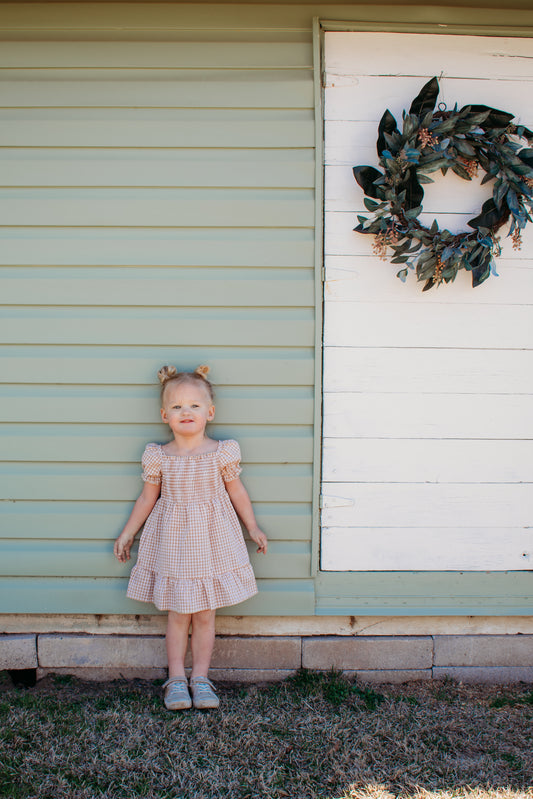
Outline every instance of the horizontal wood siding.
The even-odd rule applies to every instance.
[[[252,614],[371,613],[524,612],[524,582],[485,575],[443,577],[384,572],[352,575],[328,572],[311,579],[311,557],[315,336],[313,273],[315,262],[315,137],[312,30],[313,16],[364,29],[469,33],[521,36],[533,22],[529,0],[472,0],[468,8],[427,1],[395,5],[379,0],[372,4],[318,3],[0,2],[0,276],[2,280],[0,354],[3,513],[0,525],[0,611],[19,613],[145,613],[151,608],[125,599],[127,571],[113,561],[110,548],[140,487],[139,459],[146,441],[164,439],[153,376],[161,363],[174,361],[185,367],[210,362],[219,397],[213,437],[238,437],[244,454],[245,479],[272,545],[268,558],[254,560],[261,592],[238,611]],[[344,125],[328,129],[326,196],[331,209],[326,232],[328,291],[361,333],[373,329],[376,347],[330,347],[324,374],[342,409],[362,391],[371,404],[394,383],[407,400],[424,387],[433,395],[493,395],[492,410],[502,418],[506,402],[498,388],[500,376],[516,395],[531,392],[531,352],[522,347],[527,319],[515,297],[531,290],[530,272],[513,253],[499,261],[513,281],[487,287],[475,307],[456,292],[453,311],[472,339],[470,348],[455,349],[460,337],[451,325],[445,343],[434,331],[450,320],[434,298],[424,298],[426,347],[420,347],[418,331],[396,301],[403,287],[377,269],[358,270],[358,289],[346,270],[347,256],[368,257],[368,249],[352,232],[356,206],[350,167],[374,157],[375,122],[369,118],[344,119]],[[386,458],[386,482],[396,483],[411,436],[391,438],[389,451],[359,427],[355,434],[371,478],[363,508],[382,501],[376,475],[376,457]],[[493,441],[492,460],[487,455],[483,428],[465,446],[484,478],[516,483],[530,461],[521,445],[514,464],[505,440]],[[437,460],[428,465],[429,479],[463,465],[464,446],[452,436],[441,436]],[[339,451],[329,463],[342,460],[346,469],[328,477],[334,484],[360,480],[360,462]],[[382,335],[382,319],[395,308],[395,337]],[[353,86],[339,86],[337,108],[346,108]],[[490,86],[492,72],[476,85],[476,101]],[[326,450],[343,445],[341,437],[327,435]],[[492,532],[516,536],[520,530],[494,526]],[[418,483],[417,463],[412,461],[408,479]],[[416,442],[420,459],[431,437]],[[465,501],[442,493],[431,501]],[[499,58],[496,65],[506,71],[514,60]],[[384,102],[373,82],[377,109]],[[513,404],[507,417],[522,411]],[[500,339],[492,327],[497,315]]]
[[[128,568],[114,560],[111,547],[141,486],[139,460],[146,442],[168,440],[167,429],[160,424],[156,370],[165,362],[188,368],[209,362],[217,392],[217,416],[210,433],[217,438],[237,437],[243,451],[243,477],[272,546],[266,559],[250,552],[260,587],[260,596],[228,612],[301,615],[314,612],[314,588],[310,576],[314,398],[314,102],[311,27],[273,25],[239,30],[239,14],[205,33],[205,14],[188,10],[181,31],[168,7],[169,42],[147,30],[124,42],[127,33],[105,23],[105,4],[72,26],[68,38],[84,38],[87,24],[95,31],[88,41],[58,41],[55,34],[42,33],[39,41],[23,40],[59,16],[28,17],[28,31],[19,16],[18,41],[3,41],[0,50],[0,278],[2,285],[0,374],[3,407],[1,479],[5,498],[1,523],[0,612],[147,613],[152,607],[125,599]],[[3,16],[4,36],[9,38],[13,16]]]
[[[438,616],[442,615],[459,616],[531,616],[531,575],[523,571],[519,572],[401,571],[370,571],[356,574],[322,572],[317,579],[316,588],[319,598],[318,615],[331,615],[356,614],[363,616]]]
[[[424,293],[412,273],[404,284],[394,276],[399,268],[379,259],[372,250],[373,238],[354,233],[358,213],[364,215],[363,193],[353,178],[352,166],[378,163],[375,147],[379,120],[387,107],[401,124],[401,114],[432,74],[441,75],[439,100],[448,104],[484,103],[513,112],[524,124],[533,123],[531,39],[491,39],[457,36],[401,36],[390,33],[326,33],[325,148],[326,249],[322,570],[359,572],[336,593],[322,576],[320,608],[343,607],[342,590],[348,590],[357,609],[379,605],[389,584],[401,592],[394,605],[421,603],[421,596],[407,576],[397,581],[391,572],[467,572],[530,570],[533,563],[532,416],[533,362],[533,225],[526,226],[521,251],[514,251],[504,229],[498,274],[473,290],[470,275],[461,272],[455,283]],[[424,219],[460,232],[492,192],[493,187],[438,174],[434,184],[424,186]],[[474,607],[464,598],[454,597],[452,576],[443,596],[432,599],[427,608]],[[509,601],[501,607],[524,608],[523,596],[512,599],[512,575],[508,575]],[[487,585],[470,574],[473,584],[486,591]]]

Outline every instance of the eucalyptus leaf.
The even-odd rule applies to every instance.
[[[419,264],[420,268],[417,268],[417,274],[420,280],[426,279],[434,274],[435,269],[437,264],[435,258],[431,258],[423,264]]]
[[[451,258],[456,252],[455,248],[451,246],[446,246],[448,247],[445,247],[440,256],[442,261],[444,262]]]
[[[454,129],[456,122],[451,118],[441,121],[435,128],[435,133],[440,136],[444,133],[450,132]]]
[[[507,193],[506,198],[507,205],[511,211],[515,216],[520,215],[521,211],[516,193],[510,188]]]
[[[393,245],[392,248],[395,253],[395,255],[399,255],[409,250],[410,243],[409,240],[406,240],[401,243],[396,245]]]
[[[471,105],[470,109],[473,114],[472,121],[479,125],[485,130],[492,128],[506,128],[514,117],[514,115],[506,112],[483,105]],[[478,115],[482,118],[478,121]]]
[[[422,205],[419,205],[404,212],[404,216],[408,219],[414,219],[421,213],[422,209]]]
[[[470,261],[472,276],[472,287],[474,288],[480,285],[490,276],[490,265],[492,260],[492,256],[490,252],[485,251],[474,261]]]
[[[487,172],[489,171],[490,160],[487,158],[481,149],[477,149],[477,158],[482,168]]]
[[[471,175],[468,173],[462,164],[454,163],[452,166],[452,171],[460,177],[466,180],[471,181],[472,179]]]
[[[398,130],[391,134],[385,133],[383,134],[386,147],[390,152],[396,155],[400,149],[401,143],[401,137]]]
[[[507,183],[500,180],[496,182],[495,188],[493,192],[493,196],[496,206],[501,210],[504,197],[507,192],[509,187],[508,183]]]
[[[398,131],[396,120],[389,110],[387,109],[384,113],[380,121],[378,129],[377,150],[379,156],[381,156],[383,151],[391,143],[390,138],[392,134]],[[386,134],[389,139],[388,142],[386,138]]]
[[[411,167],[408,172],[408,180],[407,184],[405,205],[408,210],[421,206],[424,195],[424,191],[417,178],[417,171],[415,167]]]
[[[377,199],[383,199],[383,190],[375,185],[373,182],[384,175],[372,166],[366,166],[361,166],[353,167],[353,172],[355,179],[367,196]]]
[[[423,166],[424,172],[429,173],[435,172],[443,168],[447,168],[448,164],[448,159],[444,158],[437,158],[433,161],[431,161]]]
[[[471,112],[468,116],[467,123],[469,127],[476,126],[483,127],[483,123],[488,120],[491,110],[486,107],[484,107],[487,110],[475,110],[482,107],[480,106],[471,106],[470,108]]]
[[[410,114],[405,117],[403,127],[403,136],[405,140],[408,140],[419,127],[419,121],[416,115]]]
[[[420,126],[422,128],[430,129],[429,128],[433,120],[433,106],[426,114],[421,121]]]
[[[470,156],[476,156],[476,149],[468,142],[462,139],[455,138],[453,143],[456,149],[461,155]]]
[[[429,260],[432,256],[432,252],[431,250],[422,248],[420,253],[417,259],[417,268],[421,266],[425,261]]]
[[[493,180],[495,176],[493,174],[487,173],[483,178],[480,185],[484,185],[485,184],[491,180]]]
[[[405,155],[408,161],[412,163],[418,163],[421,154],[419,150],[412,148],[405,148]]]
[[[410,114],[421,116],[426,114],[434,109],[436,100],[439,92],[439,86],[437,78],[434,77],[424,85],[419,93],[412,102],[409,111]]]
[[[518,135],[522,137],[526,137],[529,140],[533,140],[533,131],[530,130],[522,125],[521,125],[517,127],[517,131]]]
[[[468,225],[473,228],[477,228],[482,227],[487,228],[491,228],[498,224],[502,218],[502,213],[495,204],[494,200],[491,198],[483,203],[481,213],[474,218],[468,221]]]

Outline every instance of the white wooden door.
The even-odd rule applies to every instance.
[[[441,90],[438,100],[450,107],[481,103],[513,113],[523,123],[533,128],[533,39],[367,33],[327,33],[325,43],[325,249],[324,426],[321,569],[334,571],[401,570],[509,570],[533,568],[533,490],[533,402],[533,223],[526,227],[521,251],[514,251],[504,232],[502,253],[497,262],[499,274],[472,290],[470,276],[463,272],[455,282],[424,293],[412,275],[405,284],[395,277],[397,268],[372,253],[372,237],[354,233],[358,213],[364,215],[363,193],[352,176],[353,165],[379,165],[375,146],[379,119],[387,107],[398,121],[429,77],[438,76]],[[439,172],[434,185],[425,186],[424,211],[452,230],[462,230],[492,192],[491,185],[470,184],[449,173],[445,178]]]

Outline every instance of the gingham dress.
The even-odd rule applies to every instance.
[[[166,455],[159,444],[148,444],[142,457],[143,481],[161,485],[161,494],[145,524],[140,541],[137,562],[131,573],[127,594],[132,599],[154,603],[158,609],[189,613],[237,604],[258,592],[239,522],[224,484],[238,477],[241,471],[239,445],[235,440],[220,441],[214,452],[190,456]]]

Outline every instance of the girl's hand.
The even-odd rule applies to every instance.
[[[267,554],[267,536],[258,528],[255,518],[251,502],[247,492],[239,477],[225,483],[225,486],[234,508],[244,525],[251,539],[258,544],[257,553]]]
[[[134,537],[123,532],[116,540],[114,546],[114,555],[120,562],[124,563],[130,559],[130,551],[133,543]]]
[[[248,532],[252,540],[257,544],[258,544],[257,553],[267,554],[268,542],[266,535],[257,527],[249,530]]]
[[[130,516],[121,533],[116,540],[114,546],[114,555],[119,561],[123,563],[130,559],[130,551],[136,534],[148,517],[156,503],[160,494],[161,486],[145,481],[143,491],[136,501]]]

